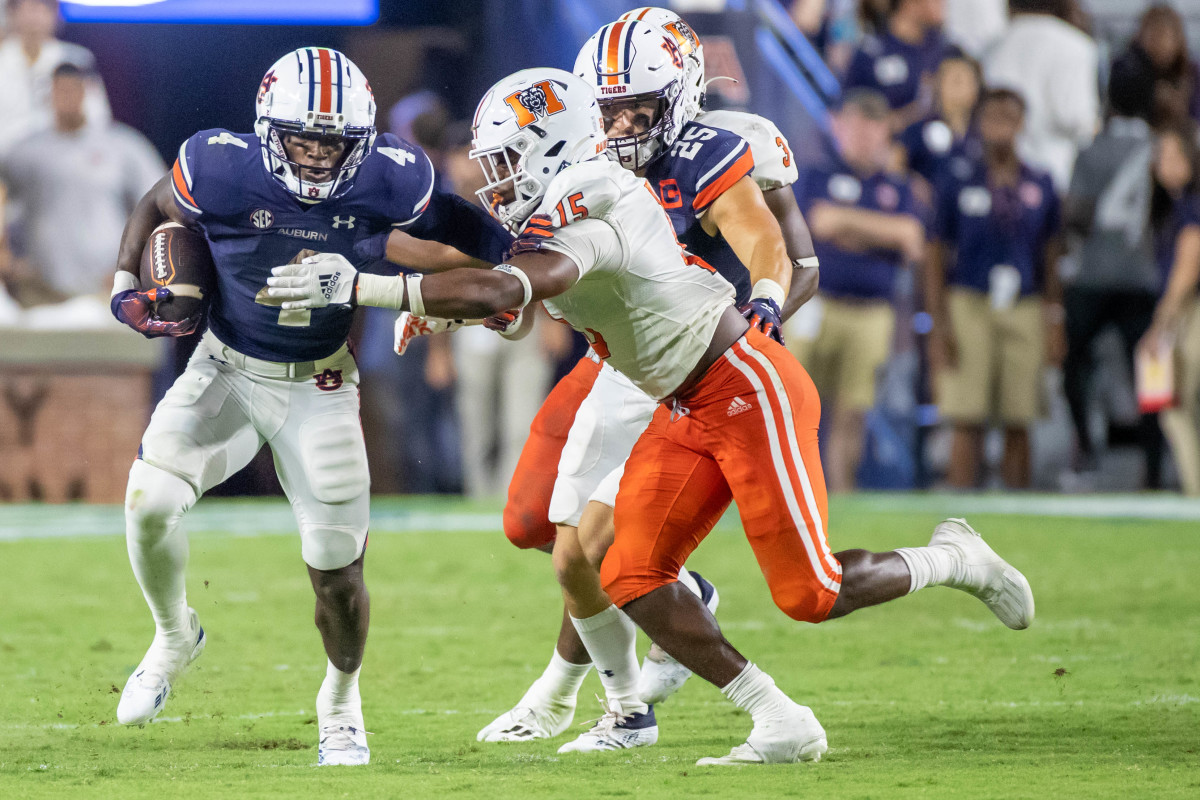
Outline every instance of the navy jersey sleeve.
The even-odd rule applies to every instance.
[[[511,234],[482,208],[454,194],[435,190],[421,215],[410,224],[399,229],[417,238],[435,241],[448,245],[472,257],[500,264],[513,240]]]
[[[1180,229],[1195,226],[1200,226],[1200,195],[1192,194],[1187,194],[1180,203]]]
[[[428,157],[420,147],[409,143],[392,134],[382,134],[377,137],[372,153],[368,156],[368,160],[375,160],[371,167],[380,169],[382,180],[386,187],[384,194],[386,211],[391,218],[393,226],[408,232],[407,227],[416,221],[425,210],[434,192],[435,178],[433,167]]]
[[[747,141],[734,133],[693,123],[685,128],[678,142],[672,148],[669,155],[688,165],[683,174],[691,185],[693,199],[693,211],[698,215],[703,214],[717,198],[742,178],[750,174],[754,166],[752,151]]]
[[[237,213],[245,203],[240,177],[253,162],[261,158],[259,142],[253,135],[238,135],[222,129],[212,129],[196,133],[182,144],[172,170],[172,186],[177,206],[191,219],[202,223],[205,217],[226,217]]]

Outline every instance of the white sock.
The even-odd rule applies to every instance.
[[[137,459],[131,467],[126,499],[126,527],[127,549],[132,567],[156,625],[155,646],[178,650],[192,645],[185,589],[185,571],[188,558],[188,540],[180,524],[183,514],[196,500],[195,492],[184,480]]]
[[[613,604],[600,613],[584,619],[578,619],[572,616],[571,620],[593,660],[609,701],[619,701],[623,714],[646,713],[648,706],[640,700],[638,691],[639,671],[635,650],[636,628],[633,622]]]
[[[702,593],[698,583],[684,565],[679,572],[678,581],[682,584],[698,597],[702,597]]]
[[[911,575],[910,594],[930,585],[942,585],[952,578],[956,564],[955,555],[946,548],[934,545],[930,546],[910,548],[900,548],[894,551],[905,561]]]
[[[543,673],[528,690],[517,706],[534,707],[542,705],[543,701],[548,700],[552,703],[570,702],[574,700],[585,678],[592,666],[591,662],[582,665],[574,664],[564,659],[555,649],[548,665]]]
[[[753,663],[749,661],[742,672],[720,691],[736,705],[749,713],[756,724],[762,716],[769,716],[794,704],[775,684],[772,678]]]
[[[358,682],[362,666],[351,673],[343,672],[327,660],[327,672],[318,694],[317,703],[318,716],[322,718],[337,717],[349,717],[361,726],[361,699]]]

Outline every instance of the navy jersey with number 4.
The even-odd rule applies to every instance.
[[[433,167],[421,149],[389,134],[379,134],[348,189],[337,197],[310,204],[301,202],[268,173],[257,136],[214,129],[195,134],[182,145],[171,175],[176,202],[185,215],[205,231],[216,267],[217,285],[209,312],[209,327],[222,342],[249,356],[274,361],[292,362],[314,360],[333,354],[347,339],[353,310],[343,306],[285,312],[277,305],[264,304],[266,283],[273,267],[291,262],[303,250],[343,254],[357,269],[377,271],[384,256],[388,234],[395,228],[422,238],[441,240],[477,257],[498,261],[512,238],[482,210],[434,189]]]
[[[685,126],[679,138],[667,152],[652,162],[644,175],[669,217],[677,237],[689,252],[703,260],[734,286],[737,304],[748,302],[751,288],[748,269],[740,261],[723,237],[710,235],[703,230],[701,218],[720,195],[753,170],[754,160],[749,143],[739,135],[692,121]]]

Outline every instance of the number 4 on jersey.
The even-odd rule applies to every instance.
[[[377,152],[393,160],[402,167],[409,163],[415,163],[416,159],[415,154],[407,150],[401,148],[385,147],[378,147]]]

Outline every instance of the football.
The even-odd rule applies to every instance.
[[[165,222],[156,228],[146,243],[140,262],[140,284],[143,292],[158,287],[169,287],[173,297],[155,304],[154,313],[160,319],[167,321],[179,321],[187,319],[203,311],[210,299],[215,283],[215,267],[204,235],[174,222]]]

